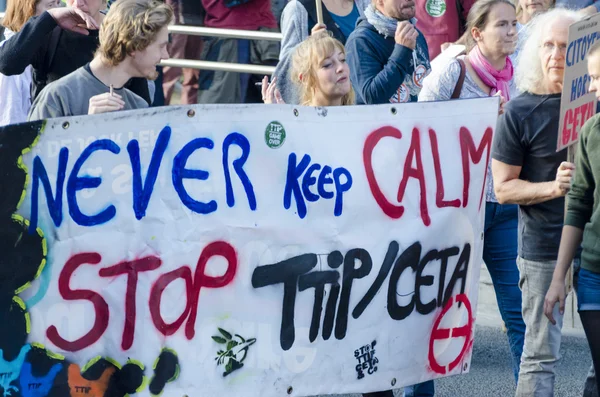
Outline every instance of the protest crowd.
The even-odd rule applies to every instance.
[[[600,355],[600,251],[596,249],[600,236],[600,190],[595,179],[600,177],[600,137],[600,117],[592,117],[581,130],[575,162],[568,162],[567,149],[556,151],[569,25],[600,11],[600,1],[582,0],[476,0],[322,0],[322,15],[315,0],[140,0],[64,0],[7,0],[0,54],[0,126],[58,117],[103,113],[174,104],[221,104],[254,103],[318,106],[341,106],[452,100],[498,96],[499,116],[494,136],[485,201],[485,229],[483,258],[491,276],[500,313],[505,323],[517,397],[546,397],[554,395],[555,369],[560,358],[561,332],[566,296],[568,271],[572,266],[579,313],[588,341],[593,361],[584,388],[584,397],[598,396]],[[169,24],[283,33],[282,42],[168,34]],[[276,66],[273,77],[231,72],[157,66],[168,58]],[[590,91],[600,94],[600,45],[595,45],[586,53]],[[435,396],[434,380],[404,388],[405,396]],[[391,389],[364,395],[393,397]]]

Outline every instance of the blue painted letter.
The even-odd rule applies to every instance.
[[[284,208],[289,209],[291,205],[291,197],[293,193],[297,206],[297,211],[300,218],[302,219],[306,216],[307,210],[298,180],[306,169],[310,163],[311,159],[308,153],[304,155],[300,163],[296,165],[296,153],[291,153],[288,158],[288,167],[285,187],[284,192]]]
[[[198,138],[191,141],[183,147],[179,153],[175,157],[173,162],[172,177],[173,185],[179,196],[183,204],[191,210],[197,213],[206,214],[216,211],[217,207],[216,201],[212,200],[208,203],[200,202],[192,198],[187,192],[183,184],[183,179],[193,179],[204,180],[208,179],[209,175],[208,171],[189,169],[185,168],[188,159],[192,153],[198,149],[203,148],[212,149],[214,145],[213,141],[208,138]]]
[[[320,164],[316,163],[310,166],[304,176],[302,180],[302,191],[307,200],[311,202],[316,202],[320,197],[310,191],[310,186],[315,185],[317,180],[311,175],[316,171],[317,171],[321,168]]]
[[[250,143],[246,137],[238,133],[235,132],[228,135],[223,142],[223,159],[222,159],[226,185],[226,193],[227,203],[229,207],[233,207],[235,204],[235,199],[230,174],[228,160],[229,147],[233,144],[238,145],[242,150],[242,156],[232,162],[234,168],[245,190],[251,210],[256,210],[256,200],[252,184],[243,168],[243,166],[247,160],[250,152]]]
[[[132,167],[132,174],[133,182],[132,186],[133,196],[133,207],[136,219],[140,220],[145,216],[147,207],[155,184],[162,160],[171,135],[171,128],[167,125],[160,133],[157,139],[145,179],[145,181],[142,185],[139,143],[135,139],[129,142],[127,149],[129,154]]]
[[[343,206],[343,194],[351,188],[352,184],[352,177],[349,171],[342,167],[335,169],[333,173],[333,177],[335,184],[336,194],[334,212],[334,216],[339,216],[342,214]],[[346,178],[346,182],[342,183],[340,178],[343,174]]]
[[[91,143],[81,154],[75,163],[68,180],[67,185],[67,199],[69,206],[69,212],[73,220],[78,224],[84,226],[92,226],[105,223],[114,217],[116,213],[115,205],[110,205],[97,214],[91,216],[83,214],[79,208],[77,201],[76,194],[79,190],[97,188],[101,183],[102,177],[79,177],[78,175],[84,163],[95,151],[102,150],[106,150],[116,154],[120,153],[120,148],[114,141],[107,139],[102,139]]]
[[[325,185],[329,184],[333,184],[333,181],[329,175],[330,175],[332,171],[331,167],[326,165],[322,169],[318,179],[318,191],[319,195],[325,199],[330,199],[334,197],[333,192],[325,191]]]
[[[31,204],[31,220],[28,232],[33,233],[36,231],[38,220],[38,196],[39,182],[41,180],[45,193],[49,212],[54,222],[55,226],[60,227],[62,220],[62,205],[63,189],[68,158],[68,148],[64,147],[60,149],[57,177],[56,179],[55,198],[52,194],[52,190],[46,170],[41,159],[36,155],[33,165]]]

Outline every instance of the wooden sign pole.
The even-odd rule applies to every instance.
[[[315,0],[316,4],[317,19],[317,23],[319,24],[323,24],[323,17],[322,4],[322,0]]]

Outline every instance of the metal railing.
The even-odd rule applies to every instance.
[[[259,31],[250,31],[230,29],[223,29],[180,25],[171,25],[168,32],[176,34],[185,34],[197,36],[213,37],[233,39],[281,41],[282,37],[282,33]],[[170,58],[160,63],[161,66],[188,68],[206,70],[246,73],[266,75],[273,75],[275,67],[269,66],[242,64],[196,60],[180,59]],[[5,13],[0,11],[0,20],[4,17]]]
[[[234,39],[281,41],[282,37],[281,33],[272,32],[211,28],[191,26],[177,25],[172,25],[168,27],[170,33]],[[229,72],[245,73],[265,75],[271,75],[275,72],[275,67],[269,66],[216,62],[197,60],[177,59],[171,58],[160,63],[161,66],[165,66]]]
[[[230,29],[212,28],[181,25],[169,25],[169,33],[194,35],[197,36],[217,37],[224,38],[232,38],[254,40],[282,41],[282,34],[277,32],[255,31],[240,30]]]
[[[221,62],[216,62],[196,60],[178,59],[171,58],[163,61],[159,64],[162,66],[186,68],[231,72],[256,74],[263,75],[271,75],[274,73],[275,67],[269,66],[245,64],[241,64]]]

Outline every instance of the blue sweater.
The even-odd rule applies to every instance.
[[[431,70],[426,39],[420,31],[415,52],[417,61],[417,73],[413,64],[413,50],[395,43],[394,37],[384,37],[363,16],[358,21],[355,29],[346,42],[347,59],[350,69],[351,81],[356,92],[357,104],[377,104],[405,102],[416,102],[422,86],[422,80]]]
[[[560,7],[572,9],[576,11],[580,10],[589,6],[594,5],[599,12],[600,10],[600,0],[556,0],[556,7]]]

